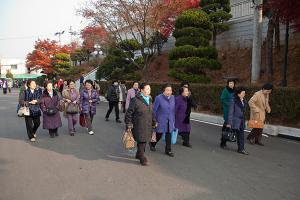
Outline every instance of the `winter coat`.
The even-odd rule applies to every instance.
[[[153,106],[151,100],[150,101],[149,105],[148,105],[140,94],[137,95],[137,96],[131,99],[129,107],[126,112],[125,117],[125,123],[127,127],[128,127],[132,125],[133,129],[132,130],[134,137],[137,142],[149,142],[151,138],[152,134],[152,128],[155,126],[156,122],[153,111]]]
[[[54,89],[53,92],[53,96],[51,97],[46,89],[45,89],[42,96],[41,101],[41,109],[43,113],[43,129],[55,129],[61,127],[62,125],[61,119],[59,111],[59,106],[60,98],[58,94]],[[47,108],[55,108],[57,109],[57,113],[53,115],[48,115],[46,112]]]
[[[190,118],[189,114],[186,113],[186,111],[188,107],[188,97],[185,97],[181,95],[180,95],[176,97],[175,102],[175,127],[179,129],[177,130],[180,132],[190,132],[191,128],[191,126],[189,122],[189,118]]]
[[[71,90],[69,89],[65,89],[67,90],[64,90],[62,95],[64,103],[65,103],[64,110],[64,115],[66,118],[67,114],[67,108],[70,103],[67,102],[67,100],[71,100],[71,103],[75,101],[76,101],[76,104],[79,108],[80,100],[80,94],[75,88],[74,91],[75,95],[76,93],[76,97],[74,98],[72,98],[71,94]]]
[[[38,117],[41,116],[40,104],[41,100],[41,94],[38,89],[35,89],[32,94],[30,88],[29,88],[20,93],[19,98],[19,104],[22,106],[28,106],[30,111],[30,116],[34,117]],[[35,104],[30,104],[29,102],[33,101],[31,100],[37,100],[37,103]]]
[[[225,122],[229,121],[228,120],[228,115],[229,111],[230,103],[232,99],[234,94],[234,90],[230,91],[231,90],[227,87],[223,89],[222,93],[220,99],[221,97],[221,100],[223,108],[223,117]]]
[[[229,107],[228,118],[228,124],[232,126],[230,127],[235,130],[243,130],[245,127],[245,114],[247,107],[248,106],[246,101],[244,100],[243,99],[243,104],[239,97],[235,95],[232,99]]]
[[[99,96],[96,90],[92,89],[91,91],[91,95],[90,97],[87,89],[83,89],[83,90],[80,95],[80,109],[82,113],[88,114],[90,111],[92,115],[95,115],[96,113],[96,107],[97,103],[99,100]],[[92,103],[89,102],[89,100],[92,100]]]
[[[262,90],[261,90],[257,92],[256,92],[249,101],[250,113],[250,119],[253,120],[259,120],[263,122],[265,122],[266,111],[267,112],[271,112],[271,109],[269,103],[269,95],[267,95],[267,96],[262,93]]]
[[[107,100],[111,102],[119,102],[119,98],[120,94],[119,85],[115,86],[116,85],[112,85],[112,87],[111,85],[107,93]]]
[[[158,124],[157,129],[156,127],[156,132],[161,133],[169,133],[175,130],[175,98],[173,95],[169,98],[163,94],[159,94],[155,99],[154,103],[153,110],[156,120]]]
[[[135,97],[136,95],[136,93],[134,89],[132,88],[128,90],[126,100],[125,109],[128,109],[131,99]]]

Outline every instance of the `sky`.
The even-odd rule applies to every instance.
[[[65,34],[61,38],[62,44],[70,43],[71,39],[69,32],[68,34],[71,25],[73,30],[78,32],[87,25],[86,20],[76,14],[76,10],[88,0],[0,0],[0,58],[10,58],[25,59],[27,54],[33,50],[35,41],[38,39],[44,39],[48,38],[58,40],[58,36],[53,35],[57,32],[65,31]]]

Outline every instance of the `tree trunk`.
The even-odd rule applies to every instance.
[[[275,21],[275,47],[279,52],[280,50],[280,27],[279,18],[280,17],[276,16]]]
[[[216,42],[217,32],[214,28],[213,33],[213,47],[217,48],[216,47]]]
[[[268,81],[271,82],[273,81],[273,47],[274,29],[275,25],[274,21],[274,17],[272,16],[269,18],[268,27],[266,42],[267,41],[266,47],[267,53],[266,61],[267,69],[267,73]]]
[[[282,87],[286,87],[287,85],[287,81],[286,77],[287,71],[288,55],[288,51],[289,37],[289,21],[287,21],[286,26],[285,40],[284,55],[284,62],[281,69],[281,85]]]

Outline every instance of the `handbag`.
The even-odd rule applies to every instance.
[[[170,134],[171,134],[171,144],[176,144],[177,143],[178,129],[174,129]],[[164,142],[165,140],[165,132],[162,137],[163,139]]]
[[[127,129],[129,130],[124,131],[122,138],[122,142],[125,149],[131,149],[135,148],[135,143],[136,143],[133,136],[131,129]]]
[[[156,132],[154,132],[152,133],[151,142],[156,142],[157,141],[156,136]]]
[[[248,123],[248,128],[256,128],[263,129],[264,127],[264,122],[260,120],[249,120]]]
[[[86,127],[86,123],[84,114],[80,114],[79,119],[80,126],[85,127]]]
[[[223,139],[230,142],[236,142],[237,138],[235,130],[234,132],[231,128],[227,128],[223,131],[222,132],[222,139]]]
[[[67,107],[66,113],[69,114],[77,114],[79,112],[79,108],[77,104],[71,103],[69,103]]]
[[[59,103],[59,111],[62,112],[65,110],[65,102],[62,100],[60,100]]]
[[[18,114],[19,117],[30,116],[30,112],[29,107],[23,106],[24,107],[20,107],[17,114]]]
[[[47,108],[46,110],[46,114],[50,116],[55,115],[58,111],[59,110],[55,107],[51,107],[53,108]]]

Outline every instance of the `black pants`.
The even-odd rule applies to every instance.
[[[257,143],[261,142],[262,137],[263,129],[257,128],[253,128],[247,138],[248,139],[255,139],[255,143]]]
[[[126,101],[123,101],[122,104],[122,112],[125,113],[126,112],[125,105],[126,105]]]
[[[166,133],[165,135],[165,139],[166,143],[165,150],[166,153],[171,152],[171,133]],[[155,147],[157,143],[158,143],[161,138],[163,134],[164,133],[156,133],[156,142],[152,142],[149,144],[153,147]]]
[[[221,135],[221,145],[224,146],[226,145],[226,141]],[[227,128],[227,126],[226,128],[227,124],[228,123],[224,122],[222,128],[222,132],[226,130]],[[223,134],[222,133],[222,135],[223,135]]]
[[[119,120],[119,109],[118,102],[116,101],[110,101],[109,104],[109,110],[107,111],[106,118],[110,118],[109,117],[114,107],[115,110],[116,120]]]
[[[52,136],[56,135],[57,137],[58,133],[58,128],[54,129],[49,129],[49,135]]]
[[[183,141],[183,145],[189,145],[190,143],[190,132],[181,132],[178,134],[182,137]]]
[[[35,138],[34,137],[34,133],[35,135],[38,128],[40,125],[40,117],[25,116],[25,121],[27,132],[29,139]]]

